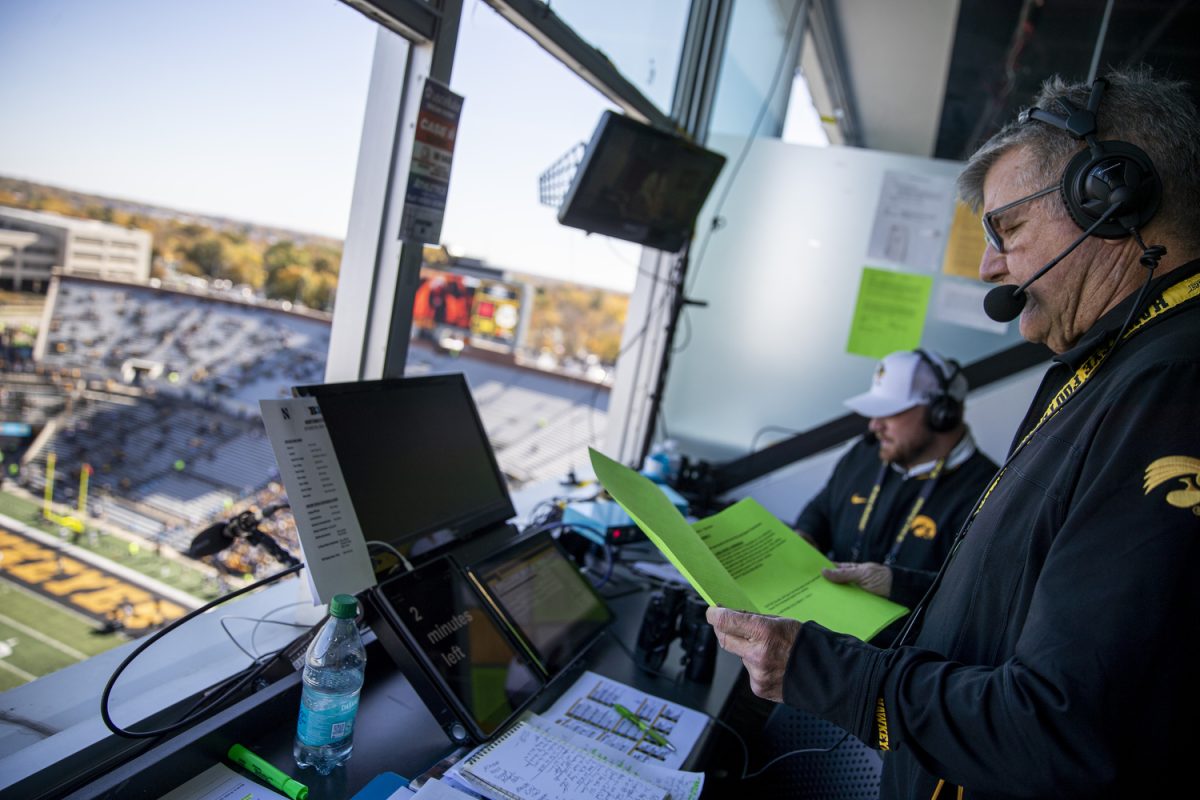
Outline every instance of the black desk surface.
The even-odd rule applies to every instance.
[[[223,759],[230,745],[239,742],[309,787],[309,800],[343,800],[352,796],[379,773],[389,771],[415,778],[455,749],[406,680],[377,642],[368,646],[368,666],[355,733],[354,752],[348,763],[326,778],[294,766],[292,747],[300,695],[300,674],[295,673],[178,736],[154,748],[70,796],[70,800],[98,798],[157,798]],[[612,638],[616,637],[632,651],[650,592],[641,590],[608,601],[617,616],[612,629],[583,657],[581,666],[650,693],[717,717],[737,680],[741,662],[719,650],[715,677],[707,686],[655,676],[639,670]],[[573,682],[579,671],[574,671],[548,686],[537,706],[546,707]],[[674,644],[662,671],[670,676],[680,672],[678,643]],[[688,768],[703,769],[703,764],[688,763]],[[688,761],[696,762],[700,752],[694,752]],[[696,750],[704,749],[703,739]]]

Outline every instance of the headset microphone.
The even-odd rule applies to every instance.
[[[1115,202],[1075,240],[1053,259],[1041,268],[1031,277],[1019,286],[1002,285],[990,290],[984,298],[984,309],[987,316],[996,322],[1010,322],[1020,315],[1027,301],[1026,289],[1064,259],[1086,239],[1108,220],[1122,206],[1122,202]]]
[[[1102,97],[1108,85],[1106,79],[1097,79],[1093,84],[1086,108],[1078,108],[1064,96],[1055,100],[1064,113],[1060,115],[1034,107],[1023,111],[1018,118],[1020,125],[1035,121],[1060,129],[1073,138],[1087,144],[1066,165],[1059,183],[1059,194],[1071,218],[1085,233],[1019,287],[998,286],[986,295],[983,308],[988,317],[999,322],[1008,322],[1017,318],[1025,306],[1028,286],[1067,256],[1089,235],[1112,239],[1133,235],[1143,249],[1142,263],[1152,270],[1166,251],[1159,246],[1147,247],[1138,233],[1156,214],[1162,199],[1162,183],[1148,155],[1132,143],[1116,140],[1100,141],[1097,137],[1097,116]]]
[[[1017,318],[1021,313],[1026,303],[1027,296],[1019,287],[1004,285],[993,288],[984,296],[984,311],[989,318],[997,322],[1009,322]]]

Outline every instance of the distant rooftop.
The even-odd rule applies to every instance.
[[[17,220],[39,225],[60,228],[64,228],[83,233],[89,232],[104,233],[111,235],[118,232],[137,237],[151,238],[151,234],[147,231],[95,220],[68,216],[49,211],[35,211],[0,205],[0,217]]]

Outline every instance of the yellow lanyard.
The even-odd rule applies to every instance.
[[[979,513],[1011,463],[1038,430],[1046,424],[1082,387],[1096,372],[1113,350],[1116,343],[1115,337],[1094,351],[1055,395],[1039,420],[1029,432],[1025,434],[991,482],[956,535],[951,548],[932,586],[910,616],[909,621],[892,647],[898,647],[906,641],[927,601],[936,591],[943,577]],[[1121,339],[1127,340],[1137,333],[1150,321],[1170,310],[1192,300],[1200,294],[1200,275],[1194,274],[1171,286],[1155,299]]]
[[[1010,463],[1040,429],[1061,410],[1064,405],[1093,377],[1115,348],[1117,343],[1114,337],[1090,354],[1054,396],[1038,421],[1024,436],[1005,463]],[[1122,342],[1127,341],[1142,330],[1144,326],[1162,314],[1191,300],[1200,295],[1200,275],[1194,274],[1171,286],[1156,298],[1122,337]],[[992,492],[1006,471],[1006,467],[997,472],[972,513],[968,523],[980,512]]]
[[[894,562],[911,526],[925,503],[931,495],[942,472],[945,462],[945,457],[937,460],[927,480],[899,531],[884,561],[888,566]],[[863,556],[863,546],[866,527],[871,516],[890,466],[889,462],[884,462],[859,520],[857,540],[851,554],[851,561],[858,562]]]

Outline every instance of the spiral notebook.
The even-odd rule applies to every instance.
[[[621,771],[595,756],[548,735],[522,720],[471,756],[461,766],[459,774],[482,793],[494,800],[615,800],[664,800],[669,795],[664,789]]]

